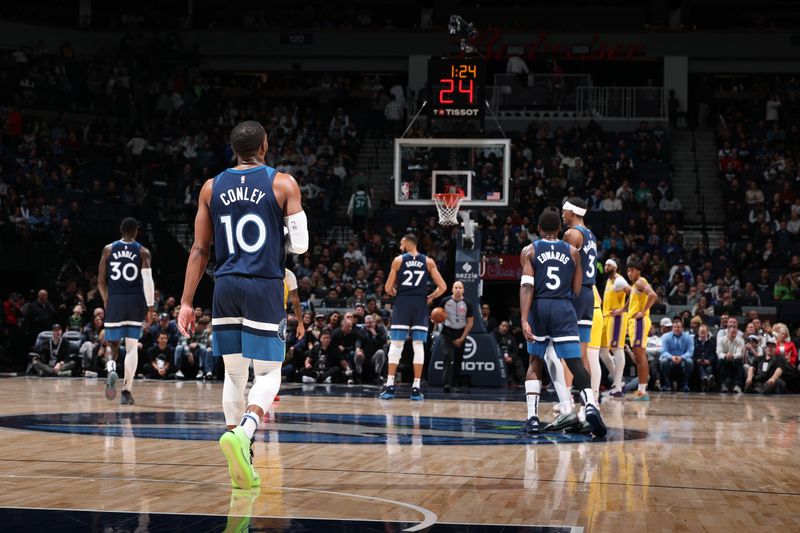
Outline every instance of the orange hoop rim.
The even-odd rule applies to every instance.
[[[452,208],[457,206],[464,198],[466,194],[460,193],[437,193],[433,195],[434,199],[438,200],[446,207]]]

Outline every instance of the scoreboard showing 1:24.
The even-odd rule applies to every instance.
[[[485,64],[482,58],[450,58],[432,57],[428,63],[428,79],[431,92],[429,100],[431,104],[429,114],[430,129],[432,133],[453,134],[475,134],[483,132],[485,97],[484,99],[485,77]]]

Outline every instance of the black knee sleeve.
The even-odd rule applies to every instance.
[[[565,360],[568,367],[573,376],[573,385],[579,390],[583,390],[591,387],[590,377],[584,366],[581,358],[568,358],[563,360]]]

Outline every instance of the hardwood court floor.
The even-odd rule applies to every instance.
[[[420,530],[434,524],[534,525],[602,531],[800,531],[800,398],[654,393],[650,403],[610,401],[601,406],[611,433],[607,442],[592,442],[582,437],[524,437],[518,430],[525,409],[520,392],[488,391],[462,397],[429,394],[425,401],[412,403],[406,397],[387,402],[376,400],[372,389],[343,387],[285,390],[256,445],[256,465],[264,481],[260,492],[248,498],[231,492],[224,460],[215,442],[224,426],[220,411],[221,383],[136,382],[133,408],[104,400],[102,380],[13,378],[0,380],[0,508],[60,509],[131,512],[143,517],[166,513],[217,516],[253,514],[252,525],[290,529],[288,517],[337,519],[341,532],[361,523],[385,522],[378,531]],[[543,403],[542,412],[549,421],[550,403]],[[465,531],[467,526],[457,525],[447,531]]]

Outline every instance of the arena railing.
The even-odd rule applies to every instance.
[[[664,87],[577,87],[576,114],[577,118],[605,120],[667,120],[666,94]]]
[[[587,74],[525,74],[501,73],[495,75],[493,84],[487,88],[487,96],[491,109],[496,113],[512,110],[546,110],[553,111],[565,109],[571,110],[575,108],[578,89],[592,86],[591,76]]]
[[[691,141],[691,150],[693,158],[693,172],[695,179],[695,187],[694,192],[698,197],[698,210],[696,214],[700,215],[701,225],[701,233],[704,245],[707,247],[709,246],[709,239],[707,221],[705,211],[705,196],[700,193],[700,181],[699,164],[697,156],[697,148],[695,131],[695,127],[690,125]]]

